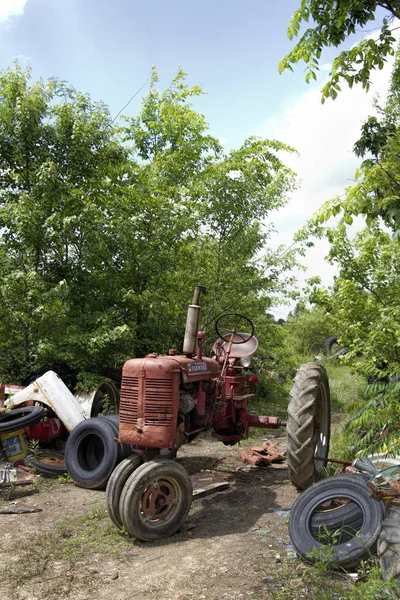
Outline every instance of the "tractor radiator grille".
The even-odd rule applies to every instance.
[[[144,383],[143,414],[139,409],[140,400],[139,397],[139,378],[125,376],[122,380],[120,406],[120,423],[131,424],[135,424],[140,415],[144,417],[145,425],[170,427],[172,425],[173,419],[173,383],[172,379],[168,380],[151,378],[145,378]]]

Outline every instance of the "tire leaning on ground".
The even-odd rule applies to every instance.
[[[65,463],[65,459],[63,453],[52,450],[46,450],[42,449],[38,457],[29,454],[25,457],[24,462],[26,466],[33,468],[39,473],[47,477],[56,477],[67,473],[67,469]]]
[[[118,461],[118,444],[115,440],[115,430],[112,423],[100,417],[95,417],[80,422],[72,431],[67,441],[65,449],[65,460],[68,472],[73,480],[78,486],[89,489],[103,489],[107,482]]]
[[[396,597],[400,597],[400,507],[390,504],[385,506],[385,517],[383,521],[379,538],[377,550],[379,560],[383,578],[386,580],[393,580],[398,582],[398,586],[393,591],[396,595]]]
[[[289,536],[296,551],[305,561],[312,562],[316,561],[318,556],[310,557],[311,551],[315,548],[323,561],[345,568],[354,567],[362,560],[367,558],[374,552],[380,531],[383,514],[383,505],[370,497],[368,488],[363,478],[344,475],[337,475],[323,480],[303,492],[295,502],[291,510],[289,520]],[[319,543],[315,538],[310,527],[312,516],[319,505],[323,502],[338,499],[347,499],[357,504],[362,512],[363,518],[362,524],[356,535],[351,539],[336,545]]]
[[[158,458],[147,462],[137,468],[127,481],[122,491],[119,509],[123,525],[131,536],[144,541],[151,541],[171,536],[181,527],[191,507],[193,489],[189,475],[182,465],[171,460]]]
[[[300,366],[293,381],[288,408],[287,441],[287,462],[290,478],[293,484],[300,489],[304,489],[312,485],[319,476],[326,464],[323,460],[317,460],[317,456],[323,459],[328,458],[330,435],[330,396],[328,378],[325,368],[321,365],[314,363],[307,363]]]
[[[43,418],[44,410],[42,406],[29,406],[15,409],[13,409],[7,412],[0,414],[0,434],[10,433],[25,429],[30,426],[39,422]]]

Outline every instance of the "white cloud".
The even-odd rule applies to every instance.
[[[28,0],[0,0],[0,21],[8,21],[12,17],[18,16],[22,16],[26,5]]]
[[[267,138],[275,138],[292,146],[298,150],[300,156],[285,157],[285,161],[298,175],[302,182],[301,188],[294,193],[288,205],[272,216],[279,233],[273,242],[289,245],[295,233],[318,209],[325,201],[343,193],[346,187],[353,182],[355,171],[360,161],[352,153],[353,144],[359,139],[361,126],[367,117],[375,112],[372,103],[374,96],[379,95],[383,104],[391,77],[392,60],[389,60],[383,70],[371,73],[372,84],[368,95],[359,85],[350,90],[344,83],[336,101],[328,100],[322,106],[320,90],[324,84],[323,80],[318,81],[312,88],[299,95],[296,101],[279,115],[267,120],[260,133]],[[315,247],[308,252],[303,262],[307,268],[307,272],[299,277],[299,285],[311,276],[320,275],[325,285],[332,282],[334,268],[323,261],[328,249],[328,242],[318,240]]]
[[[223,146],[225,145],[227,140],[226,139],[225,137],[221,136],[218,139],[219,143]]]

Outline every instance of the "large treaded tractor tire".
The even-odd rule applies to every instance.
[[[393,590],[393,594],[400,599],[400,506],[388,504],[385,509],[385,517],[382,522],[377,551],[382,572],[383,579],[388,580],[392,580],[398,584]]]
[[[338,337],[336,336],[332,336],[328,338],[324,341],[323,348],[323,355],[327,356],[332,353],[332,349],[335,344],[337,344]]]
[[[321,365],[314,363],[307,363],[300,366],[293,381],[288,410],[287,439],[287,462],[291,481],[298,489],[305,489],[314,483],[319,476],[326,463],[322,459],[328,458],[330,435],[330,422],[331,418],[330,405],[330,396],[328,379],[325,368]]]

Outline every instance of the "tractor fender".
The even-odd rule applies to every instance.
[[[25,388],[8,398],[5,404],[6,408],[12,408],[30,401],[38,402],[47,406],[53,410],[69,432],[79,423],[89,417],[83,408],[57,374],[53,371],[48,371]]]

